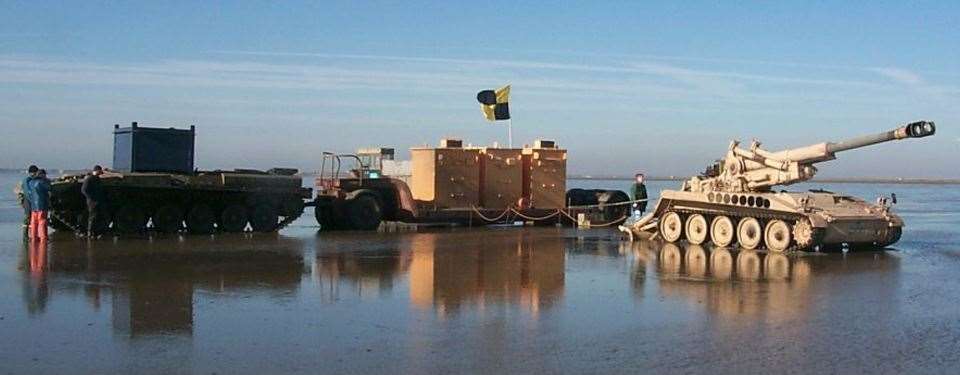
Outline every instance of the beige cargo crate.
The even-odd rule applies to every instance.
[[[516,203],[523,195],[523,174],[522,149],[494,148],[483,148],[480,155],[481,159],[481,189],[480,193],[481,199],[481,206],[488,208],[504,209]]]
[[[529,197],[530,203],[533,208],[545,208],[549,209],[565,207],[566,183],[566,150],[554,148],[525,148],[523,152],[524,184],[524,196]]]
[[[429,202],[436,208],[471,207],[479,205],[480,178],[479,157],[480,149],[446,148],[411,148],[411,168],[410,187],[414,199]]]

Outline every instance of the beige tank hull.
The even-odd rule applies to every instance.
[[[838,247],[844,245],[852,247],[871,246],[883,247],[898,242],[903,225],[902,219],[882,206],[868,203],[859,198],[822,191],[802,192],[755,193],[695,192],[668,190],[662,192],[660,200],[649,216],[627,228],[635,234],[645,230],[656,229],[658,235],[671,242],[683,240],[693,243],[712,242],[716,245],[727,246],[736,244],[746,248],[766,248],[777,251],[792,249],[811,249],[817,247]]]

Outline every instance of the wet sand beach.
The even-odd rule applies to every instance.
[[[15,203],[5,199],[0,223],[0,374],[110,373],[203,374],[361,374],[536,373],[553,374],[616,373],[898,373],[953,374],[960,365],[960,191],[943,186],[827,185],[870,199],[877,193],[895,191],[902,202],[897,208],[908,223],[902,241],[886,251],[785,255],[650,242],[623,243],[615,230],[560,228],[463,228],[394,233],[319,233],[309,212],[277,235],[156,236],[85,241],[57,232],[46,247],[30,247],[23,240]]]

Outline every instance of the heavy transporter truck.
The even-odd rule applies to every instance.
[[[858,198],[820,190],[805,192],[772,191],[774,187],[808,181],[817,173],[814,164],[836,159],[836,153],[900,139],[926,137],[935,134],[935,123],[926,121],[917,121],[886,132],[854,138],[839,142],[828,142],[775,152],[765,151],[756,140],[746,149],[739,147],[739,142],[732,141],[724,159],[711,166],[700,176],[695,176],[684,182],[680,190],[665,190],[653,211],[636,221],[619,227],[633,238],[651,234],[671,243],[685,239],[695,245],[711,241],[715,246],[725,247],[735,243],[745,249],[765,248],[771,251],[782,252],[789,249],[806,250],[825,247],[832,248],[846,246],[850,248],[885,247],[897,242],[902,234],[903,220],[893,212],[884,199],[874,205]]]
[[[106,196],[106,200],[98,215],[96,230],[130,234],[148,231],[172,233],[184,231],[196,234],[207,234],[215,232],[240,232],[248,229],[258,232],[275,232],[299,217],[304,210],[304,199],[311,199],[312,189],[302,187],[302,180],[296,169],[276,168],[265,171],[247,169],[200,171],[194,169],[194,151],[195,127],[185,129],[141,127],[134,121],[129,127],[114,126],[114,152],[113,167],[100,177]],[[87,213],[85,199],[81,193],[81,185],[86,174],[68,174],[53,180],[51,194],[51,225],[58,230],[86,231]]]
[[[314,202],[316,219],[322,230],[376,230],[383,221],[419,224],[453,224],[467,226],[512,223],[519,221],[538,224],[575,223],[582,226],[601,227],[621,224],[630,214],[630,198],[624,191],[597,189],[566,189],[566,150],[560,149],[553,141],[537,140],[532,147],[521,149],[487,147],[463,147],[462,140],[443,139],[440,147],[419,147],[411,149],[412,158],[409,162],[393,160],[394,148],[364,149],[355,154],[324,153],[320,172],[315,181],[316,195]],[[405,165],[411,168],[396,168]]]

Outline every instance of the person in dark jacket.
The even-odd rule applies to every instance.
[[[17,200],[23,208],[23,227],[26,228],[30,227],[30,217],[31,213],[30,206],[30,180],[37,176],[37,172],[41,170],[35,165],[31,165],[27,170],[27,177],[24,177],[13,189],[13,193],[17,195]]]
[[[28,197],[30,202],[31,214],[31,220],[29,228],[29,237],[32,242],[38,240],[42,242],[46,241],[48,237],[47,222],[47,217],[50,204],[50,182],[46,177],[46,171],[42,169],[38,171],[36,176],[29,181]]]
[[[102,166],[96,165],[91,173],[86,176],[83,181],[81,187],[81,194],[85,197],[88,212],[87,227],[87,236],[92,238],[98,235],[98,220],[101,220],[100,216],[106,199],[104,190],[99,176],[103,173]]]
[[[648,195],[646,187],[644,183],[645,178],[644,174],[635,174],[635,183],[632,190],[634,200],[639,200],[643,199],[644,201],[636,203],[635,209],[641,212],[641,214],[646,211]]]

